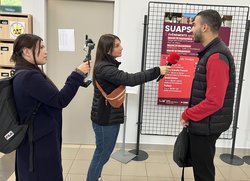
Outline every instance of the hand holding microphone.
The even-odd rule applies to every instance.
[[[177,63],[179,61],[180,57],[180,55],[175,52],[171,52],[168,58],[167,57],[168,64],[167,62],[167,66],[170,66]],[[165,76],[166,75],[160,75],[157,80],[157,82]]]
[[[160,76],[164,76],[170,71],[171,67],[166,65],[158,67],[160,68]]]

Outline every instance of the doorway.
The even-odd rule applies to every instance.
[[[48,75],[60,90],[63,87],[68,75],[84,60],[86,53],[83,51],[85,40],[86,33],[95,43],[95,48],[92,52],[92,66],[94,65],[95,55],[98,40],[101,35],[107,33],[113,33],[114,2],[106,1],[102,1],[64,0],[48,0],[48,12],[47,23],[48,21],[47,44],[48,56],[47,71]],[[90,118],[93,93],[93,87],[92,84],[87,88],[81,87],[72,101],[63,111],[63,143],[76,144],[94,144],[95,142],[94,135]],[[75,41],[75,51],[71,52],[59,51],[58,34],[58,29],[74,29]]]

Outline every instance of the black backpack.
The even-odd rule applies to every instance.
[[[41,104],[42,103],[38,103],[33,110],[32,115],[30,115],[30,116],[26,122],[28,124],[20,124],[18,115],[16,109],[16,108],[13,91],[13,81],[16,75],[17,75],[21,72],[25,71],[27,70],[21,70],[16,72],[14,76],[6,78],[0,79],[0,152],[7,154],[15,150],[16,150],[23,140],[28,130],[29,141],[30,147],[30,171],[33,171],[33,125],[32,123],[34,119]]]

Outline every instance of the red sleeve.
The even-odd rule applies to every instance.
[[[207,74],[206,72],[207,86],[205,99],[198,104],[190,108],[185,109],[183,113],[182,114],[182,119],[186,120],[199,121],[212,114],[219,110],[219,109],[223,107],[224,101],[224,99],[226,92],[229,80],[229,67],[227,58],[224,55],[217,53],[210,56],[207,63],[206,68]]]

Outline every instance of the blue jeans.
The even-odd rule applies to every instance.
[[[104,165],[106,164],[109,159],[112,152],[115,146],[120,127],[120,124],[111,125],[109,126],[105,126],[99,125],[93,122],[92,121],[92,126],[94,130],[95,134],[96,142],[96,147],[91,163],[89,168],[87,177],[87,181],[98,181],[98,178],[101,177],[101,173]]]

